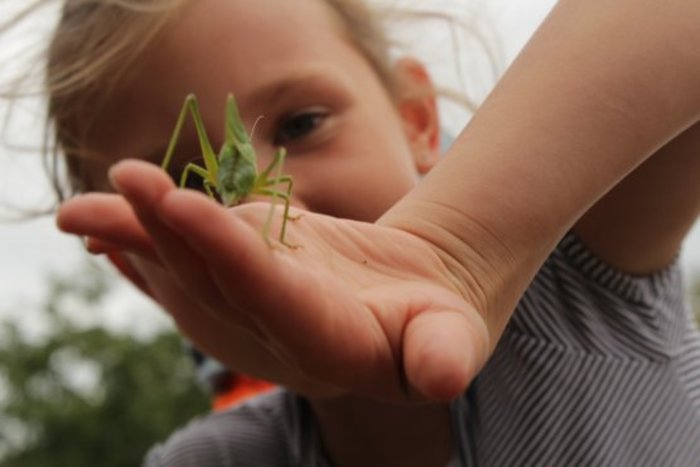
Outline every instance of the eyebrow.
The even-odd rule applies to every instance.
[[[284,78],[260,85],[247,96],[245,100],[247,104],[254,103],[258,105],[264,106],[278,101],[285,96],[300,88],[312,86],[317,87],[328,87],[333,86],[334,88],[347,89],[346,78],[331,68],[325,68],[317,69],[313,69],[296,71],[293,75]]]

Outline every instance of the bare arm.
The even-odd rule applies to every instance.
[[[700,209],[700,125],[696,124],[663,147],[606,195],[578,221],[574,229],[590,248],[605,261],[623,271],[634,274],[645,274],[657,271],[671,263],[677,256],[682,242],[695,220]]]
[[[629,273],[644,274],[666,266],[675,256],[700,207],[700,125],[695,124],[700,110],[700,91],[696,77],[700,75],[700,54],[693,50],[700,36],[695,30],[700,10],[693,2],[677,2],[659,15],[657,2],[604,2],[562,1],[462,136],[446,161],[432,173],[424,185],[384,219],[386,223],[401,226],[443,245],[456,271],[469,271],[467,283],[484,292],[499,324],[504,324],[514,304],[490,297],[489,290],[500,290],[505,281],[516,281],[510,300],[516,297],[565,230],[572,228],[600,258]],[[328,443],[343,447],[337,428],[348,418],[341,406],[325,405],[320,421]],[[349,446],[355,456],[362,455],[361,446]],[[466,292],[479,299],[480,294],[473,289]],[[416,465],[440,465],[436,456],[434,462]],[[434,224],[445,227],[435,233]],[[362,405],[352,413],[361,413]]]
[[[646,0],[617,2],[561,0],[462,134],[444,161],[430,173],[425,182],[383,218],[382,223],[408,230],[440,246],[467,294],[485,314],[494,345],[518,298],[558,239],[588,211],[577,228],[594,249],[607,255],[639,228],[645,229],[644,246],[662,244],[663,253],[640,264],[629,263],[630,254],[610,258],[623,268],[652,269],[667,260],[669,250],[674,252],[695,215],[698,203],[693,174],[700,169],[690,140],[682,144],[684,154],[663,163],[665,174],[649,173],[648,178],[667,177],[667,181],[648,185],[653,188],[645,197],[614,203],[617,193],[595,205],[611,189],[658,150],[697,121],[700,113],[700,56],[696,48],[700,35],[696,20],[700,15],[700,4],[692,1],[656,2]],[[655,228],[652,221],[626,229],[614,243],[604,239],[606,230],[622,224],[622,212],[661,196],[667,199],[658,203],[657,214],[682,197],[685,207],[674,212],[672,227]],[[673,193],[661,193],[673,183],[684,185]],[[635,196],[648,187],[641,177]],[[595,226],[594,216],[602,221]],[[620,218],[616,224],[605,223]]]

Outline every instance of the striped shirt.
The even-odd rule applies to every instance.
[[[700,336],[684,300],[682,278],[677,264],[650,276],[634,277],[616,271],[598,259],[572,234],[568,234],[551,254],[521,300],[491,359],[467,392],[452,404],[452,420],[457,449],[452,465],[475,466],[700,466]],[[195,421],[149,452],[145,466],[275,466],[323,467],[331,465],[324,459],[313,417],[305,399],[279,389],[222,413],[212,414]]]

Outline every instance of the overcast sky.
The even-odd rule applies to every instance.
[[[48,270],[69,275],[85,257],[78,240],[61,234],[55,229],[52,218],[46,217],[26,222],[0,225],[0,318],[11,309],[19,311],[30,320],[40,320],[40,316],[30,312],[30,307],[17,307],[12,304],[32,302],[31,297],[41,292]],[[0,200],[14,203],[18,200],[27,207],[50,199],[36,154],[11,152],[6,147],[0,147]],[[553,5],[554,0],[531,0],[527,1],[505,0],[491,1],[490,5],[496,33],[502,38],[507,59],[512,58]],[[11,141],[37,141],[36,129],[41,125],[40,112],[30,108],[13,124],[9,132]],[[121,326],[133,326],[133,316],[126,316],[120,312],[121,304],[138,305],[148,303],[127,287],[122,287],[110,313],[111,320]],[[700,271],[700,228],[696,227],[683,252],[682,261],[686,268],[695,271]],[[4,41],[0,49],[0,62],[6,67],[8,54],[22,47],[23,43],[18,39],[10,44]],[[24,3],[0,0],[0,18],[6,18],[8,6]],[[159,317],[155,316],[140,316],[139,320],[158,321]]]

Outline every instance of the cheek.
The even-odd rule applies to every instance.
[[[295,194],[309,210],[338,217],[373,222],[416,185],[418,176],[405,134],[392,108],[387,105],[384,113],[380,107],[366,112],[359,111],[347,118],[339,135],[316,153],[301,156],[297,161],[290,160],[289,169],[295,171]]]
[[[389,163],[387,154],[364,154],[371,157],[349,157],[341,162],[337,162],[330,167],[300,176],[297,194],[308,209],[324,214],[361,221],[374,222],[417,183],[417,175],[410,164]]]
[[[113,161],[106,157],[102,156],[97,160],[94,159],[84,165],[84,172],[81,178],[86,183],[87,191],[108,192],[115,192],[108,177],[109,168],[117,161]]]

